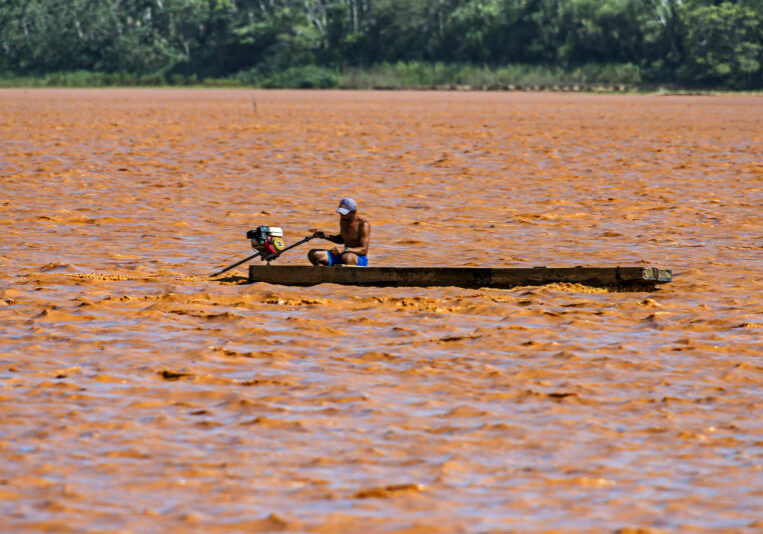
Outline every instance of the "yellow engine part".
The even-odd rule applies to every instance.
[[[281,251],[285,249],[285,242],[279,237],[273,237],[272,242],[273,246],[276,250]]]

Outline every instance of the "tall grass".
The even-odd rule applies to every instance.
[[[482,89],[489,90],[536,89],[589,90],[639,88],[644,86],[639,68],[631,64],[589,64],[570,70],[553,67],[519,64],[491,67],[461,64],[412,62],[385,63],[370,67],[354,67],[341,71],[315,66],[293,67],[280,72],[263,74],[256,69],[247,70],[226,78],[200,79],[195,75],[168,74],[162,73],[148,74],[106,73],[83,71],[44,74],[37,76],[14,76],[0,73],[0,87],[152,87],[175,86],[290,88],[396,89]]]
[[[582,86],[608,85],[625,86],[635,88],[641,84],[642,80],[638,67],[631,64],[608,65],[590,64],[571,70],[565,70],[555,67],[516,64],[493,68],[480,66],[436,63],[400,62],[393,64],[383,64],[368,68],[350,68],[343,73],[339,87],[353,89],[455,89],[462,88],[499,90],[506,89],[558,88],[577,85],[579,89],[586,89]]]
[[[188,76],[172,75],[168,80],[162,73],[146,74],[108,73],[85,71],[71,71],[67,72],[49,73],[40,75],[14,76],[0,74],[0,87],[69,87],[76,88],[99,87],[137,87],[179,85],[194,85],[200,83],[195,75]]]

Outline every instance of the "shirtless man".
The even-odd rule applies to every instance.
[[[340,214],[340,233],[336,235],[328,235],[322,231],[315,231],[313,237],[325,239],[344,247],[336,246],[329,250],[319,249],[313,249],[309,251],[308,258],[313,265],[325,265],[330,266],[343,264],[348,265],[368,266],[367,254],[369,246],[370,234],[370,223],[357,215],[357,204],[353,199],[343,198],[336,211]]]

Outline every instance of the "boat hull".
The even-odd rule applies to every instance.
[[[650,289],[656,285],[672,281],[672,271],[650,267],[578,267],[556,268],[547,267],[515,268],[431,267],[400,267],[300,266],[249,265],[249,281],[294,286],[309,286],[325,283],[348,285],[388,287],[419,287],[450,286],[470,288],[509,288],[519,286],[555,283],[578,283],[591,286],[624,289]]]

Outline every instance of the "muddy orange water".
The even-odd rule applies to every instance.
[[[302,532],[763,533],[763,313],[763,96],[607,96],[504,93],[304,92],[165,90],[0,91],[0,532]],[[280,225],[291,243],[315,228],[337,229],[336,203],[351,195],[372,224],[371,265],[592,266],[647,265],[673,269],[676,281],[652,292],[617,293],[566,284],[511,289],[295,287],[243,283],[243,266],[217,282],[205,276],[252,253],[244,232],[261,224]],[[306,264],[307,244],[286,254],[278,263]]]

